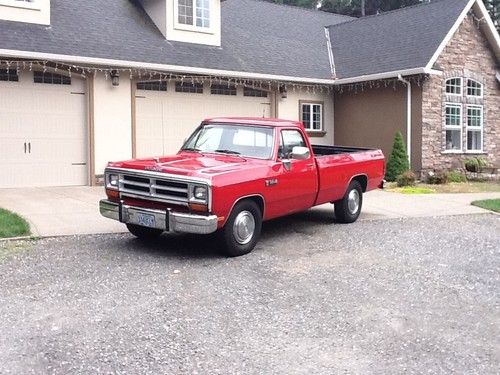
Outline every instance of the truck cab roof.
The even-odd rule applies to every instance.
[[[248,117],[217,117],[215,118],[210,118],[203,121],[204,124],[215,123],[240,124],[252,126],[259,126],[282,127],[298,127],[303,128],[302,123],[298,121],[270,118]]]

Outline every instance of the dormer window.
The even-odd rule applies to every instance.
[[[36,24],[50,25],[50,0],[0,0],[0,20],[4,20]]]
[[[180,24],[198,27],[206,28],[210,28],[210,0],[178,0],[178,23]]]

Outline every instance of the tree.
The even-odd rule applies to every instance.
[[[485,0],[485,4],[496,27],[500,34],[500,0]]]
[[[391,154],[387,163],[386,169],[386,173],[385,177],[387,181],[396,181],[396,178],[403,173],[409,170],[409,163],[402,135],[400,132],[397,132],[395,136],[393,147]]]
[[[412,5],[418,4],[425,0],[322,0],[320,10],[358,17],[362,16],[363,10],[363,4],[364,6],[365,14],[370,15],[388,11]]]

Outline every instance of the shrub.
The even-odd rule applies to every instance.
[[[428,175],[427,179],[427,183],[436,185],[445,184],[448,182],[448,174],[443,171],[439,171],[435,172],[429,172]]]
[[[447,174],[447,178],[448,182],[461,183],[463,183],[467,181],[466,176],[461,173],[457,171],[449,171]]]
[[[409,164],[407,155],[405,147],[401,133],[397,132],[395,136],[393,147],[391,154],[387,163],[386,169],[386,173],[385,177],[387,181],[396,181],[396,177],[409,170]]]
[[[414,186],[416,181],[416,176],[414,172],[410,170],[405,172],[401,173],[396,179],[398,187]]]
[[[470,172],[480,172],[481,168],[486,167],[488,164],[487,160],[483,157],[482,156],[478,156],[476,157],[472,157],[464,159],[464,165],[466,170]]]

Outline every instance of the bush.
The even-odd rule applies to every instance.
[[[488,164],[487,160],[483,157],[479,156],[475,157],[472,157],[464,159],[464,163],[465,169],[469,172],[479,172],[482,168],[487,166]]]
[[[393,147],[391,154],[387,163],[385,179],[392,182],[396,180],[397,176],[398,176],[409,170],[409,164],[407,155],[405,147],[401,133],[397,132],[395,136]]]
[[[432,184],[438,185],[445,184],[448,182],[448,174],[443,171],[439,171],[437,172],[429,172],[428,175],[427,179],[427,183]]]
[[[403,173],[396,178],[397,184],[399,187],[414,186],[416,181],[416,176],[414,172],[410,170]]]
[[[451,171],[447,173],[447,178],[448,182],[460,183],[464,183],[467,181],[466,176],[461,173],[457,171]]]

